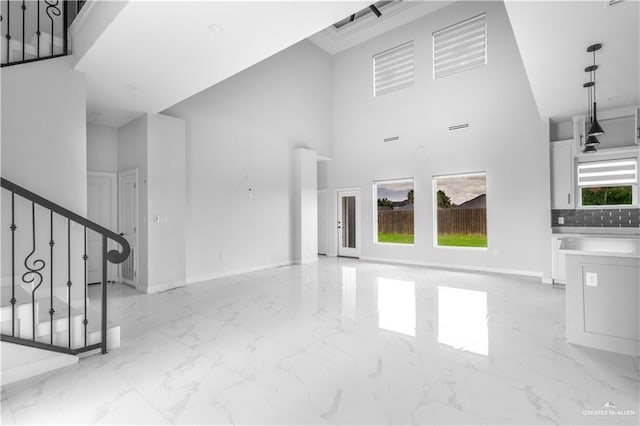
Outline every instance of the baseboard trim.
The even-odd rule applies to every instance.
[[[400,259],[391,259],[365,256],[361,256],[359,260],[381,263],[399,264],[417,266],[421,266],[438,268],[456,270],[460,270],[478,272],[493,273],[507,275],[512,275],[537,278],[542,279],[544,275],[540,272],[530,271],[515,269],[488,267],[441,263],[433,262],[424,262]]]
[[[186,283],[188,285],[199,283],[216,279],[222,278],[254,272],[277,268],[287,266],[293,265],[295,263],[290,260],[286,261],[276,262],[269,264],[265,264],[253,267],[245,268],[241,268],[224,272],[200,276],[195,277],[187,278]]]
[[[159,293],[163,292],[177,288],[183,287],[187,285],[186,281],[181,280],[176,282],[170,282],[158,284],[153,285],[146,288],[146,292],[149,294]]]
[[[295,261],[295,264],[301,265],[314,264],[319,262],[319,260],[317,256],[315,257],[309,258]]]

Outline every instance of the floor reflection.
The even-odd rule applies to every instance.
[[[354,267],[342,266],[342,315],[353,320],[356,320],[356,299],[357,295],[356,282],[356,268]]]
[[[488,355],[487,297],[487,292],[442,286],[438,286],[438,342],[457,348],[483,355]]]
[[[377,283],[378,295],[377,299],[378,315],[378,324],[379,328],[411,336],[416,336],[416,315],[415,282],[385,278],[378,278]]]

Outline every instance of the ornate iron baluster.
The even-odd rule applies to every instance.
[[[68,54],[68,32],[67,30],[70,23],[68,21],[67,23],[68,15],[68,1],[63,0],[63,20],[62,18],[63,27],[62,25],[63,31],[63,52],[61,52],[65,55]]]
[[[67,224],[68,262],[68,279],[67,283],[68,291],[67,289],[68,320],[68,346],[71,350],[71,288],[72,284],[71,279],[71,249],[70,226],[70,219],[67,219]]]
[[[54,54],[54,16],[60,16],[61,12],[58,6],[60,0],[45,0],[46,5],[47,3],[46,11],[51,23],[51,48],[50,55],[53,56]]]
[[[22,3],[21,7],[22,11],[22,59],[24,62],[25,58],[25,21],[26,7],[25,0],[23,0]]]
[[[130,247],[126,239],[116,233],[93,222],[22,187],[0,177],[1,188],[11,192],[11,237],[12,305],[15,305],[15,261],[16,249],[15,194],[31,203],[32,241],[32,249],[24,259],[24,266],[26,270],[22,276],[22,281],[32,286],[31,298],[32,312],[32,337],[24,336],[16,336],[15,323],[15,306],[12,310],[12,334],[0,334],[0,340],[63,353],[76,354],[101,348],[102,353],[107,353],[108,340],[107,335],[107,315],[108,301],[107,262],[118,264],[126,260],[130,253]],[[55,257],[54,224],[54,213],[67,220],[67,257],[68,279],[67,283],[68,311],[68,345],[55,339],[53,288],[55,270],[53,263]],[[85,303],[84,308],[85,345],[79,344],[74,348],[71,319],[71,220],[83,227],[84,239],[83,246],[84,250],[83,257],[85,273],[84,284]],[[88,284],[88,272],[87,239],[88,231],[93,231],[102,237],[102,276],[101,341],[90,345],[88,343],[88,310],[87,306]],[[43,283],[43,277],[46,272],[40,272],[47,267],[45,260],[36,258],[37,225],[35,204],[49,212],[49,253],[50,307],[49,311],[50,323],[50,342],[39,341],[37,333],[38,316],[35,309],[35,293]],[[108,250],[108,238],[120,244],[121,250]],[[59,320],[64,321],[63,315]]]
[[[84,331],[84,346],[87,347],[87,326],[88,322],[87,317],[87,262],[88,258],[87,253],[87,229],[85,225],[84,230],[84,253],[82,257],[84,264],[84,317],[83,321]]]
[[[42,283],[43,279],[42,275],[40,272],[46,265],[42,259],[36,259],[33,261],[31,266],[29,266],[29,259],[35,254],[36,248],[36,232],[35,209],[35,203],[31,202],[32,210],[32,250],[25,259],[24,265],[27,270],[22,276],[22,281],[26,284],[32,284],[32,293],[32,340],[36,342],[36,314],[35,293]],[[33,283],[37,278],[37,284],[33,287]]]
[[[11,233],[11,242],[12,246],[11,251],[11,259],[12,281],[12,296],[10,301],[12,308],[12,336],[15,337],[15,305],[16,301],[15,296],[15,231],[17,228],[15,224],[15,194],[13,191],[11,194],[11,223],[10,227]]]
[[[6,40],[6,62],[9,63],[10,61],[10,42],[11,38],[10,31],[10,19],[11,15],[10,8],[10,1],[7,1],[7,32],[5,36]]]
[[[48,312],[50,317],[50,342],[53,346],[54,329],[53,318],[55,311],[53,307],[53,284],[54,278],[53,267],[53,263],[54,247],[55,243],[53,237],[53,212],[54,211],[50,210],[50,239],[49,243],[50,249],[50,308]]]
[[[107,354],[107,258],[108,254],[107,243],[107,236],[103,234],[102,237],[102,310],[101,314],[102,318],[101,330],[102,338],[102,354]]]
[[[37,41],[37,48],[36,57],[40,59],[40,38],[41,34],[40,27],[40,0],[36,0],[37,6],[37,27],[36,31]]]

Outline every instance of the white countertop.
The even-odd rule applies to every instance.
[[[640,258],[640,238],[636,237],[617,237],[591,236],[579,235],[579,236],[563,238],[560,247],[560,251],[568,255],[583,255],[613,257]]]
[[[599,237],[601,236],[608,237],[636,238],[640,237],[640,228],[636,227],[633,228],[629,227],[622,228],[606,227],[552,227],[552,235],[557,236],[588,236]]]

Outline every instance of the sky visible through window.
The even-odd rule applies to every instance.
[[[478,196],[486,193],[486,177],[484,174],[481,175],[437,177],[437,189],[444,191],[454,204],[459,205]]]
[[[382,182],[378,183],[377,188],[377,198],[382,199],[386,198],[392,201],[403,201],[407,199],[407,195],[410,190],[413,189],[413,183],[412,179],[407,181],[397,182]]]

